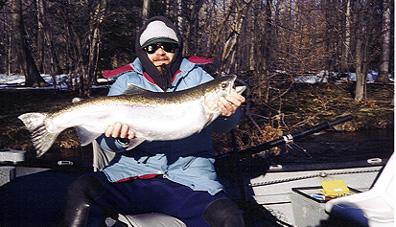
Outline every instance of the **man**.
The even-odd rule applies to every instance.
[[[69,189],[64,224],[68,226],[102,226],[106,217],[119,213],[126,214],[135,214],[151,212],[163,213],[178,218],[188,226],[244,226],[242,213],[238,208],[224,193],[222,185],[218,182],[214,168],[213,149],[210,135],[213,128],[230,129],[237,123],[239,116],[237,108],[246,100],[235,92],[218,103],[222,110],[223,117],[217,120],[199,133],[184,139],[173,141],[160,141],[146,142],[131,150],[126,150],[129,140],[135,137],[134,131],[121,121],[107,127],[103,135],[96,140],[104,150],[116,152],[117,156],[113,160],[103,171],[83,176],[73,183]],[[131,65],[131,70],[120,75],[109,91],[109,95],[120,95],[126,90],[129,83],[145,89],[156,92],[170,92],[187,89],[214,79],[198,66],[181,56],[182,50],[182,39],[175,26],[166,17],[154,17],[148,20],[137,39],[136,48],[137,57]]]

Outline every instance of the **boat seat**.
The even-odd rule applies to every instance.
[[[144,213],[146,214],[128,215],[119,214],[117,221],[127,225],[129,227],[165,227],[163,226],[170,227],[186,227],[186,225],[180,220],[174,217],[165,214],[159,213]],[[97,142],[93,141],[92,143],[93,147],[93,165],[94,171],[100,171],[114,158],[115,154],[114,152],[110,152],[103,150]]]
[[[396,186],[396,158],[394,154],[392,154],[379,176],[373,187],[369,191],[330,200],[325,206],[326,212],[330,214],[330,218],[333,218],[347,222],[354,226],[386,227],[394,227],[394,221],[395,194]]]

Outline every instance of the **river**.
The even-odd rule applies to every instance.
[[[330,163],[356,161],[364,161],[368,159],[375,158],[388,159],[394,150],[394,133],[393,129],[370,129],[372,130],[367,130],[352,132],[328,132],[317,135],[312,135],[296,142],[296,144],[306,150],[305,152],[300,149],[292,149],[276,158],[275,162],[282,164],[290,163],[297,164],[320,163]]]

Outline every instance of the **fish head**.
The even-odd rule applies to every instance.
[[[204,98],[204,103],[205,110],[207,114],[213,114],[217,115],[220,114],[220,107],[218,104],[220,99],[225,97],[234,93],[240,94],[240,95],[245,91],[246,87],[247,86],[239,86],[235,87],[234,85],[236,80],[236,76],[225,76],[214,79],[209,85]]]
[[[235,93],[241,94],[245,91],[246,87],[247,86],[236,86],[235,88],[235,82],[237,77],[234,75],[232,76],[224,76],[217,79],[216,80],[217,83],[215,83],[215,92],[218,96],[223,97],[224,97],[231,94],[237,92]]]
[[[223,97],[231,93],[232,90],[236,79],[236,76],[223,76],[218,79],[219,81],[217,85],[216,92],[218,95]]]

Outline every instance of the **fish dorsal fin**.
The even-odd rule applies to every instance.
[[[128,83],[127,88],[123,93],[123,95],[135,95],[153,93],[152,91],[149,91],[139,87],[133,84],[129,84]]]
[[[79,97],[75,97],[72,99],[72,103],[77,103],[83,100],[85,100]]]

